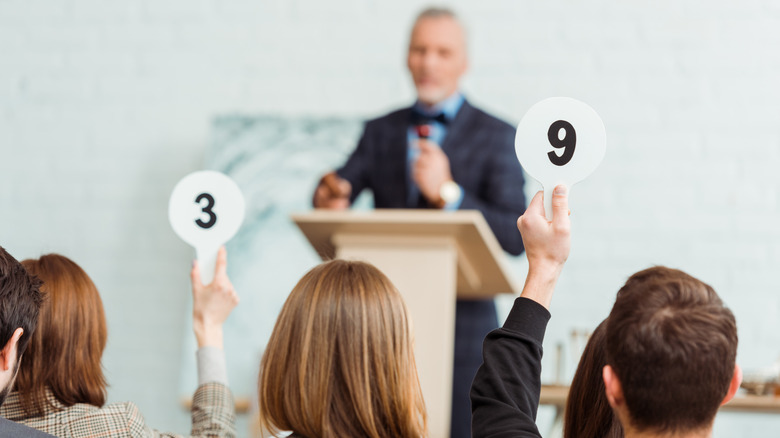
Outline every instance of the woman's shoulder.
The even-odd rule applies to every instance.
[[[46,416],[46,422],[50,424],[55,423],[57,429],[66,429],[68,436],[78,437],[99,436],[124,437],[139,437],[150,436],[145,426],[145,422],[137,406],[131,402],[119,402],[105,405],[101,407],[81,403],[48,412]]]
[[[106,436],[116,436],[139,437],[151,436],[151,431],[146,425],[144,418],[136,404],[132,402],[119,402],[97,407],[91,405],[79,404],[70,407],[69,422],[75,436],[92,436],[97,429]],[[81,435],[81,432],[88,432],[88,435]]]

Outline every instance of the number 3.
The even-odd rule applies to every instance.
[[[207,223],[200,219],[196,219],[195,223],[202,228],[208,229],[215,225],[217,218],[216,214],[212,210],[215,202],[213,197],[208,193],[202,193],[196,197],[195,202],[196,204],[200,204],[201,200],[205,199],[207,201],[207,205],[203,207],[201,211],[209,216]]]
[[[559,120],[550,125],[548,132],[548,140],[554,148],[564,148],[562,155],[558,156],[555,151],[550,151],[548,154],[549,159],[554,165],[563,166],[570,162],[574,154],[576,142],[576,133],[573,127],[569,122],[563,120]],[[563,140],[559,138],[559,133],[562,128],[565,133]]]

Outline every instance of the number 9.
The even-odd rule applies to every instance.
[[[548,154],[549,159],[554,165],[563,166],[570,162],[574,154],[576,143],[576,133],[573,127],[569,122],[562,120],[558,120],[550,125],[548,132],[548,140],[554,148],[564,148],[562,155],[558,156],[555,151],[550,151]],[[563,140],[559,138],[559,133],[562,128],[565,133]]]

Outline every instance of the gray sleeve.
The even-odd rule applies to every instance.
[[[221,383],[227,386],[228,383],[225,356],[223,350],[218,347],[200,347],[196,352],[198,375],[198,386],[211,382],[216,382]]]

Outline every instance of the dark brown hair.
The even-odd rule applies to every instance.
[[[373,266],[365,263],[340,260],[336,260],[318,265],[306,274],[292,290],[281,311],[262,359],[259,382],[260,423],[272,432],[291,431],[306,437],[329,438],[333,437],[414,438],[426,436],[426,414],[414,358],[411,322],[401,296],[386,276]]]
[[[662,267],[655,267],[633,274],[619,292],[607,324],[607,358],[621,384],[631,424],[640,431],[659,433],[683,433],[709,427],[722,401],[727,394],[734,371],[738,339],[735,318],[710,286],[681,271]]]
[[[0,247],[0,348],[6,345],[17,328],[23,328],[23,333],[18,342],[17,349],[17,361],[23,355],[36,328],[39,316],[40,308],[44,300],[44,296],[40,290],[41,282],[36,276],[32,275],[14,258],[4,248]]]
[[[71,406],[77,403],[85,403],[100,407],[106,402],[106,381],[102,371],[101,359],[107,338],[106,322],[101,298],[94,284],[85,272],[71,260],[61,255],[49,254],[37,260],[24,260],[22,263],[30,273],[36,275],[44,281],[43,291],[49,295],[47,301],[42,307],[38,326],[19,372],[15,388],[19,392],[23,407],[28,415],[40,415],[46,408],[46,389],[50,390],[54,397],[65,406]]]
[[[623,438],[624,432],[619,420],[613,411],[606,397],[603,376],[603,368],[607,364],[606,353],[606,334],[607,320],[603,320],[596,328],[588,340],[571,384],[566,406],[564,424],[564,438]]]

